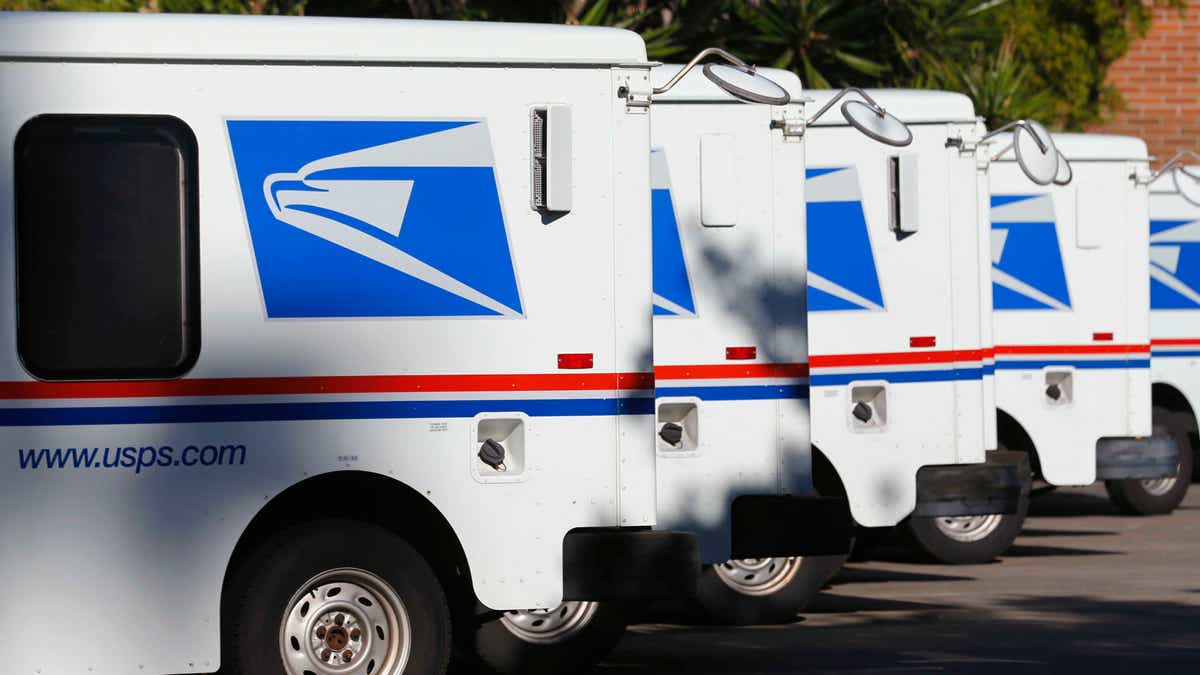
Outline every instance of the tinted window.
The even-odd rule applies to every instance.
[[[153,116],[47,116],[30,119],[19,132],[15,147],[18,350],[27,370],[42,379],[160,378],[179,376],[194,364],[199,348],[198,204],[196,142],[189,128],[177,118]]]

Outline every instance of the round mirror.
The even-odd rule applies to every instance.
[[[1200,206],[1200,168],[1190,170],[1184,167],[1177,167],[1173,173],[1174,182],[1178,192],[1185,200],[1194,205]]]
[[[751,67],[736,66],[724,64],[706,64],[703,68],[703,72],[707,78],[729,94],[748,102],[775,105],[784,105],[790,102],[790,94],[774,81],[758,73]]]
[[[905,146],[910,144],[912,140],[912,134],[909,128],[901,121],[891,114],[881,110],[877,110],[864,102],[856,100],[844,102],[841,108],[842,114],[849,123],[863,134],[877,141],[894,146]]]
[[[1030,180],[1039,185],[1047,185],[1054,182],[1060,171],[1059,154],[1048,131],[1037,121],[1028,121],[1016,127],[1013,139],[1013,145],[1017,161],[1023,171]]]
[[[1070,183],[1073,178],[1073,170],[1069,161],[1060,153],[1058,153],[1058,169],[1053,181],[1056,185],[1066,185]]]

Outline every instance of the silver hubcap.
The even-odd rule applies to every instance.
[[[531,643],[544,644],[554,643],[566,640],[580,631],[588,625],[596,613],[598,603],[570,601],[548,610],[510,610],[501,617],[501,622],[510,633],[523,640]]]
[[[802,557],[789,557],[787,558],[773,558],[729,560],[713,567],[718,578],[735,591],[743,595],[760,596],[770,595],[787,586],[795,576],[801,565]]]
[[[935,518],[934,521],[938,529],[942,534],[955,541],[965,543],[977,542],[986,538],[994,532],[1003,520],[1002,514],[988,514],[986,515]]]
[[[1170,492],[1175,486],[1177,481],[1177,477],[1167,477],[1169,478],[1148,479],[1140,481],[1144,491],[1153,496],[1162,496]]]
[[[372,573],[357,568],[338,568],[316,575],[292,596],[281,624],[279,647],[288,675],[398,675],[404,672],[411,646],[411,625],[403,603],[390,584]]]

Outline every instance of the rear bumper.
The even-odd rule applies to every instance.
[[[1031,474],[1027,457],[1024,453],[1000,451],[986,452],[987,460],[981,464],[938,465],[921,467],[917,473],[917,500],[913,517],[942,517],[1017,513],[1022,496],[1028,496]]]
[[[1172,477],[1177,474],[1179,465],[1179,449],[1174,439],[1167,435],[1147,437],[1113,437],[1100,439],[1096,445],[1096,476],[1098,480],[1141,479]]]
[[[668,599],[693,596],[700,573],[700,559],[695,536],[690,533],[628,528],[588,528],[569,531],[563,539],[563,600],[610,601],[614,602]]]
[[[733,499],[732,510],[731,557],[735,559],[815,555],[841,555],[849,552],[854,526],[845,497],[826,497],[791,495],[743,495]]]

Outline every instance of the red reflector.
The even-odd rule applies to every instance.
[[[757,354],[756,346],[747,346],[743,347],[726,347],[726,360],[751,360],[756,358]]]
[[[1111,332],[1094,332],[1092,337],[1094,341],[1112,341],[1114,338],[1114,334]]]
[[[927,348],[936,346],[936,336],[915,336],[910,338],[910,348]]]
[[[588,369],[593,368],[594,361],[592,353],[564,353],[558,355],[557,360],[559,369]]]

